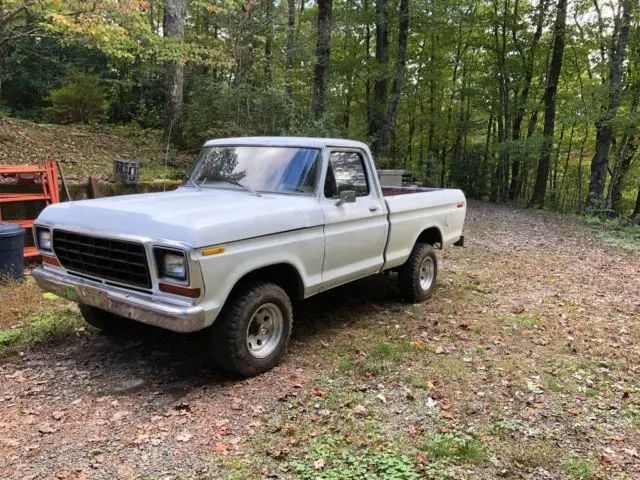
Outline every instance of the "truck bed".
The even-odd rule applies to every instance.
[[[455,189],[411,187],[381,186],[382,191],[388,212],[389,230],[389,236],[385,253],[385,269],[392,268],[403,263],[408,256],[419,235],[427,229],[432,229],[438,239],[436,243],[442,247],[450,245],[457,241],[461,236],[466,212],[466,200],[462,191]]]

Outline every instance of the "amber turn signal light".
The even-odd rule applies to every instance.
[[[43,263],[57,267],[61,267],[61,265],[57,259],[57,258],[44,255],[42,255],[42,259]]]
[[[160,282],[159,284],[159,288],[162,292],[169,293],[191,298],[197,298],[200,296],[201,292],[200,288],[193,288],[176,285],[173,284]]]

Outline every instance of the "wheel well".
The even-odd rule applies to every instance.
[[[285,263],[281,263],[260,268],[244,275],[236,284],[233,289],[234,291],[240,285],[250,282],[263,281],[273,283],[284,289],[291,299],[302,299],[304,295],[304,285],[299,273],[295,267],[290,264]]]
[[[437,245],[442,249],[442,235],[440,231],[437,227],[431,227],[421,232],[421,233],[415,243],[424,243],[432,245]]]

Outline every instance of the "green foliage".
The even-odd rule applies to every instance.
[[[593,461],[577,457],[570,457],[563,463],[563,469],[564,473],[573,478],[580,479],[587,479],[592,478],[596,470],[596,465]]]
[[[24,327],[6,330],[0,330],[0,355],[6,355],[11,354],[23,349],[38,345],[54,343],[72,335],[76,333],[83,324],[82,320],[77,309],[67,306],[62,307],[57,307],[47,308],[32,317],[29,321],[29,325]]]
[[[367,448],[363,450],[351,451],[348,444],[341,437],[329,436],[313,447],[308,458],[292,461],[290,467],[296,478],[303,480],[309,479],[338,480],[359,480],[363,478],[374,480],[411,480],[425,478],[417,470],[417,463],[407,455],[390,449],[381,449]]]
[[[502,438],[506,437],[509,434],[517,432],[523,428],[521,422],[512,420],[504,420],[492,424],[489,428],[489,433],[496,435]]]
[[[626,221],[617,219],[611,220],[604,220],[598,217],[591,216],[586,218],[586,222],[596,233],[599,238],[608,244],[631,252],[640,256],[640,225],[627,225]]]
[[[81,123],[82,124],[95,122],[101,120],[108,106],[105,90],[101,87],[98,76],[81,72],[71,72],[69,84],[54,90],[48,95],[51,106],[44,109],[45,117],[54,123],[67,124]]]
[[[185,110],[187,121],[185,129],[188,143],[194,147],[200,146],[207,139],[228,136],[268,135],[330,136],[335,133],[325,121],[315,121],[281,89],[269,86],[261,88],[250,86],[231,87],[220,83],[203,83],[191,93]]]
[[[427,458],[437,459],[447,461],[458,461],[476,463],[480,463],[484,461],[488,458],[488,454],[483,443],[475,437],[466,433],[458,432],[448,433],[431,433],[426,436],[423,449]]]
[[[101,105],[96,116],[112,123],[126,123],[148,128],[163,128],[166,61],[185,63],[185,132],[188,147],[198,148],[205,139],[233,135],[290,135],[356,138],[371,144],[380,133],[369,128],[377,81],[387,82],[386,97],[390,96],[396,58],[399,20],[397,2],[389,3],[389,59],[386,65],[376,60],[376,2],[333,0],[331,51],[325,117],[315,122],[309,114],[316,57],[315,46],[317,6],[313,1],[298,4],[293,28],[292,63],[288,65],[288,2],[248,2],[242,9],[235,0],[194,0],[187,3],[184,41],[163,36],[163,1],[101,0],[94,9],[81,0],[4,1],[0,27],[0,106],[11,114],[42,120],[46,98],[66,105],[47,108],[47,119],[62,123],[90,121],[83,115],[70,115],[69,98],[78,96],[66,82],[67,68],[95,72],[110,104],[107,112]],[[376,161],[380,167],[404,169],[425,186],[453,186],[462,188],[469,197],[524,203],[530,198],[541,148],[542,101],[549,59],[556,2],[546,2],[540,37],[534,45],[538,1],[499,3],[457,0],[424,4],[411,2],[406,66],[389,153]],[[567,26],[565,54],[557,94],[557,115],[546,202],[554,210],[583,213],[595,141],[595,127],[609,98],[609,55],[601,55],[601,45],[612,45],[616,11],[603,4],[602,26],[591,2],[580,1],[571,7],[577,18]],[[617,117],[608,121],[617,140],[611,147],[609,165],[613,172],[626,136],[637,136],[640,51],[635,5]],[[613,207],[627,216],[634,208],[640,164],[633,155],[622,182],[624,189]],[[516,166],[520,169],[520,187],[511,195],[510,189]],[[522,114],[519,136],[513,137],[518,111]],[[627,144],[637,150],[637,141]]]

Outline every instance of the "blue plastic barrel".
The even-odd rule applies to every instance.
[[[0,223],[0,279],[8,277],[15,280],[21,280],[23,277],[24,263],[24,240],[25,230],[21,226],[10,223]]]

